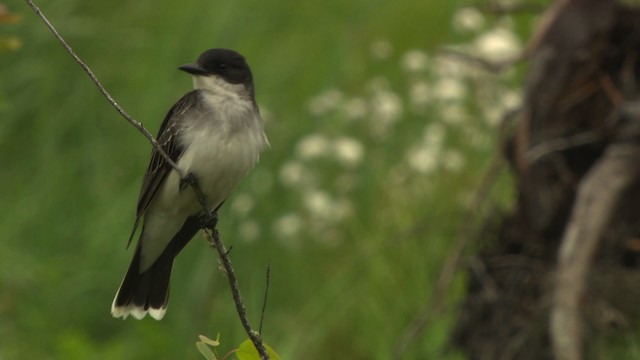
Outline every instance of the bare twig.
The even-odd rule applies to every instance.
[[[72,57],[83,69],[91,79],[103,95],[108,101],[128,122],[139,130],[151,143],[155,149],[164,159],[170,165],[184,178],[185,174],[161,147],[151,133],[139,122],[134,119],[121,107],[119,105],[107,91],[89,67],[77,56],[73,50],[41,11],[37,5],[31,0],[26,0],[26,1],[59,41],[66,50]]]
[[[559,261],[554,291],[550,328],[553,347],[556,358],[560,360],[582,360],[582,338],[581,303],[586,287],[586,278],[597,248],[615,215],[617,206],[624,197],[625,190],[638,178],[638,160],[640,156],[640,146],[622,143],[611,145],[581,183],[569,224],[564,234],[559,251]]]
[[[75,61],[80,65],[108,101],[126,120],[143,134],[147,138],[154,148],[174,170],[180,174],[181,178],[187,178],[187,176],[168,155],[157,142],[153,135],[139,122],[135,120],[121,107],[117,103],[104,87],[89,67],[80,59],[39,8],[32,0],[25,0],[28,4],[41,19]],[[242,300],[236,276],[227,251],[217,231],[212,232],[206,228],[204,232],[208,240],[216,249],[221,259],[230,284],[231,290],[241,322],[247,334],[254,344],[262,360],[268,360],[269,357],[263,344],[259,333],[252,329],[246,315],[246,310]],[[198,184],[195,178],[188,182],[195,192],[199,202],[202,206],[206,214],[210,212],[206,198]]]
[[[258,331],[253,330],[248,320],[246,313],[246,309],[242,300],[238,282],[227,250],[218,233],[217,230],[212,231],[206,228],[204,231],[210,243],[218,252],[227,276],[238,314],[245,331],[255,346],[262,360],[268,360],[269,358]]]
[[[265,290],[264,294],[263,305],[261,313],[261,318],[259,328],[259,332],[262,333],[262,328],[264,320],[266,309],[267,304],[270,281],[271,264],[269,263],[267,267],[266,274],[266,279]]]

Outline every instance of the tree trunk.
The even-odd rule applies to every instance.
[[[563,0],[556,2],[547,12],[530,46],[530,67],[524,91],[524,101],[515,133],[503,146],[514,176],[518,197],[515,209],[503,218],[497,230],[485,236],[476,266],[469,272],[470,282],[454,338],[474,359],[582,359],[599,337],[612,331],[628,331],[640,318],[640,166],[640,10],[606,0]]]

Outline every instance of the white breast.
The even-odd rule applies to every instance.
[[[258,160],[260,154],[268,144],[264,134],[262,121],[250,100],[241,98],[232,92],[218,93],[207,91],[201,91],[202,97],[206,104],[205,108],[211,108],[210,112],[206,111],[197,114],[200,118],[191,121],[182,129],[180,141],[188,146],[178,162],[179,166],[187,173],[192,173],[199,179],[201,188],[208,198],[209,205],[214,208],[227,198],[231,191],[254,166]]]
[[[245,120],[257,124],[231,124],[230,120],[238,121],[238,119],[219,119],[221,123],[215,126],[210,126],[184,133],[185,141],[189,145],[177,164],[186,172],[194,174],[199,180],[201,188],[207,197],[210,207],[215,208],[228,197],[231,191],[254,166],[257,162],[260,154],[265,146],[266,139],[259,123],[260,119],[251,117]]]

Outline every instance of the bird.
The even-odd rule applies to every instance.
[[[234,50],[215,48],[204,51],[195,62],[178,67],[192,76],[194,89],[183,96],[172,106],[164,118],[156,138],[159,145],[183,173],[188,175],[184,178],[154,148],[140,190],[133,229],[129,238],[129,245],[141,225],[141,230],[132,260],[112,303],[111,312],[113,317],[126,319],[129,315],[142,320],[147,314],[160,321],[166,312],[169,295],[170,275],[174,259],[201,228],[215,228],[218,210],[233,190],[258,162],[261,153],[270,147],[256,100],[252,73],[244,57]],[[195,179],[202,192],[209,208],[205,211],[194,191],[188,185]]]

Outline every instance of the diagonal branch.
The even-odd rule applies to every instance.
[[[83,69],[91,79],[103,95],[108,101],[129,123],[135,127],[150,141],[153,146],[170,166],[180,174],[183,179],[185,174],[161,147],[153,136],[142,124],[131,117],[113,98],[107,91],[89,67],[77,56],[73,50],[64,39],[57,31],[35,3],[31,0],[26,0],[26,1],[59,41],[66,50],[72,57]]]
[[[270,359],[262,342],[260,332],[253,330],[248,320],[245,306],[242,300],[238,282],[229,255],[229,251],[225,246],[221,239],[217,230],[204,229],[204,231],[210,244],[215,247],[220,256],[230,287],[240,320],[247,334],[256,348],[262,360],[267,360]]]
[[[186,178],[186,175],[168,155],[157,142],[153,135],[139,122],[132,118],[113,98],[104,87],[90,68],[77,56],[73,50],[38,7],[32,0],[25,0],[28,4],[41,19],[75,61],[80,65],[111,105],[133,126],[145,136],[154,148],[173,169],[180,174],[181,178]],[[262,360],[268,360],[269,357],[263,344],[260,335],[257,331],[253,330],[246,315],[246,309],[242,300],[237,279],[228,252],[217,231],[211,231],[205,228],[204,232],[208,240],[216,249],[221,259],[230,284],[232,294],[240,320],[247,334],[256,348]],[[196,180],[188,182],[195,192],[201,205],[208,215],[209,209],[206,198]]]

